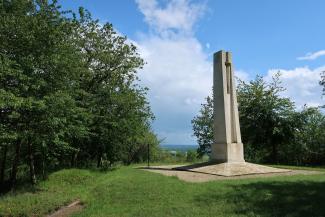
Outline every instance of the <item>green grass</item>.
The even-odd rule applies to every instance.
[[[103,175],[97,172],[93,172],[86,170],[71,169],[67,170],[64,170],[51,174],[48,180],[40,182],[36,187],[26,186],[21,187],[14,192],[10,192],[3,196],[0,196],[0,216],[42,216],[47,213],[52,212],[63,205],[67,204],[77,198],[84,200],[86,200],[91,185],[97,181],[97,179]]]
[[[203,183],[189,183],[181,181],[174,177],[169,177],[128,167],[123,167],[113,171],[105,173],[73,169],[60,171],[52,174],[47,181],[41,182],[36,189],[26,189],[0,197],[0,216],[41,216],[55,209],[76,199],[80,199],[85,205],[84,210],[73,216],[94,216],[98,217],[121,216],[139,217],[148,216],[235,216],[325,216],[325,174],[305,176],[301,175],[254,179],[215,181]]]
[[[325,172],[325,166],[307,166],[309,167],[303,166],[296,166],[280,165],[266,165],[269,166],[280,168],[283,168],[295,170],[301,170],[316,171],[321,171]]]

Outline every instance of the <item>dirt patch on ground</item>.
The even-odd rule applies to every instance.
[[[275,173],[257,174],[247,175],[233,176],[229,177],[212,174],[203,173],[192,171],[181,171],[173,169],[173,168],[181,166],[179,165],[169,165],[167,166],[153,166],[148,168],[146,167],[138,168],[140,169],[148,171],[162,174],[168,176],[175,176],[179,178],[181,180],[189,182],[204,182],[218,180],[225,180],[240,179],[257,178],[266,177],[283,176],[302,175],[306,175],[323,174],[325,173],[317,171],[297,170],[292,170],[287,172],[279,173]]]
[[[80,200],[77,200],[67,206],[61,208],[55,212],[49,215],[46,216],[48,217],[67,217],[73,214],[82,210],[83,209],[83,205],[81,204]]]

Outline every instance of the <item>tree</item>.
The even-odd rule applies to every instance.
[[[211,146],[213,143],[213,100],[209,95],[206,99],[206,103],[202,104],[202,108],[200,110],[198,115],[191,121],[192,123],[194,134],[197,138],[197,143],[198,141],[199,146],[197,150],[199,157],[201,157],[205,154],[210,154],[211,152]]]
[[[15,153],[11,173],[11,182],[15,185],[17,169],[21,154],[26,155],[28,160],[30,171],[30,181],[36,184],[35,159],[45,143],[49,148],[54,144],[66,144],[66,135],[72,134],[69,122],[73,117],[66,113],[76,114],[76,107],[72,93],[76,87],[75,81],[79,74],[80,62],[78,52],[71,42],[70,37],[72,30],[69,19],[65,18],[54,0],[51,4],[46,1],[31,1],[17,0],[15,1],[4,1],[0,9],[2,20],[0,26],[0,50],[2,70],[0,79],[1,87],[1,127],[17,134],[8,143],[15,145]]]
[[[29,175],[31,183],[35,184],[37,175],[42,174],[45,178],[46,171],[61,167],[74,166],[81,162],[87,165],[97,160],[97,166],[101,166],[103,156],[112,164],[118,160],[127,163],[142,160],[143,148],[146,144],[157,145],[157,139],[150,126],[153,116],[146,98],[147,88],[138,85],[137,70],[142,68],[144,62],[139,55],[135,46],[127,41],[126,37],[120,35],[115,32],[112,25],[108,23],[101,26],[97,20],[93,20],[89,12],[80,7],[78,16],[72,12],[61,11],[57,1],[15,0],[4,0],[0,7],[1,20],[0,27],[0,146],[1,155],[0,168],[0,182],[4,180],[7,162],[11,162],[11,182],[13,186],[16,182],[19,166],[23,164],[29,166]]]
[[[189,162],[193,162],[197,160],[198,159],[197,157],[198,153],[193,150],[188,150],[186,153],[186,161]]]
[[[298,114],[294,109],[294,104],[287,98],[280,95],[283,90],[279,78],[279,73],[273,77],[272,82],[268,83],[264,81],[262,77],[257,76],[255,80],[248,82],[240,81],[237,90],[242,139],[245,144],[245,159],[257,162],[268,162],[277,163],[283,156],[281,153],[282,146],[289,144],[294,138],[295,133],[301,122],[298,121]],[[210,147],[213,142],[213,100],[208,96],[206,104],[203,104],[199,115],[194,118],[192,122],[195,136],[197,137],[199,145],[198,153],[201,155],[204,153],[210,153]]]
[[[294,103],[290,101],[290,99],[283,97],[279,94],[285,89],[281,87],[281,83],[279,79],[280,74],[276,74],[270,83],[265,82],[262,77],[257,76],[256,79],[247,83],[240,80],[237,89],[242,138],[245,145],[245,154],[247,159],[249,160],[274,163],[278,163],[280,159],[279,152],[281,148],[280,146],[289,144],[293,140],[295,132],[298,126],[297,115],[295,111]]]
[[[145,96],[148,88],[143,88],[136,84],[137,79],[136,70],[142,68],[144,62],[140,57],[135,46],[127,42],[126,37],[121,36],[115,32],[112,25],[108,23],[102,26],[95,20],[91,18],[90,13],[80,7],[80,21],[77,26],[76,30],[77,44],[82,53],[86,71],[81,84],[85,92],[84,96],[81,103],[88,111],[92,116],[89,128],[91,137],[87,152],[96,157],[98,168],[101,164],[101,159],[104,154],[111,163],[121,160],[129,164],[133,159],[132,154],[136,148],[139,139],[150,132],[150,122],[153,118],[150,108]],[[125,153],[128,153],[129,157],[125,158]]]
[[[301,112],[301,119],[302,123],[301,128],[297,131],[295,136],[294,145],[290,146],[290,150],[288,150],[289,154],[292,158],[293,163],[298,164],[325,164],[325,115],[317,108],[308,107],[304,107],[304,108]]]

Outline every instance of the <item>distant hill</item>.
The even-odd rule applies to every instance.
[[[163,144],[159,146],[161,147],[161,148],[165,150],[172,151],[176,151],[185,152],[191,150],[196,150],[198,147],[198,145],[183,145],[167,144]]]

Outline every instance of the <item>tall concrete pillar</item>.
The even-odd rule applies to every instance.
[[[213,84],[214,104],[214,143],[211,148],[212,153],[211,157],[213,161],[220,162],[244,162],[243,145],[241,139],[241,135],[239,121],[237,100],[236,93],[236,88],[234,82],[234,76],[231,52],[220,51],[214,54],[214,66],[213,70],[214,76]]]

